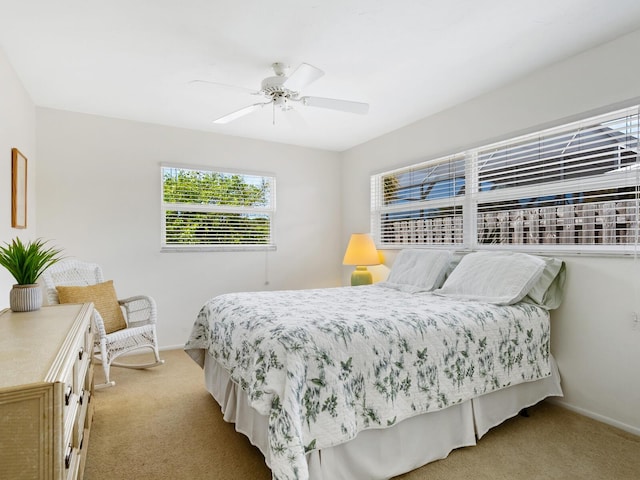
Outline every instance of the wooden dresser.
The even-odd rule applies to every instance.
[[[84,304],[46,306],[35,312],[13,312],[7,309],[0,312],[0,479],[62,479],[66,480],[82,478],[93,412],[93,368],[91,360],[93,346],[92,303]]]

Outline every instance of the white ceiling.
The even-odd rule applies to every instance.
[[[339,151],[349,148],[515,80],[535,70],[640,28],[640,0],[623,0],[199,0],[0,0],[0,44],[36,105],[47,107]],[[289,112],[275,111],[275,125],[269,107],[225,125],[214,125],[211,120],[255,102],[257,98],[239,89],[189,82],[196,78],[258,90],[262,79],[273,74],[270,65],[277,60],[290,66],[292,70],[304,61],[325,71],[325,75],[304,90],[302,94],[367,102],[371,109],[366,116],[301,106]]]

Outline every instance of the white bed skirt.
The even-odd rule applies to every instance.
[[[383,480],[412,470],[433,461],[444,458],[454,449],[473,445],[491,428],[514,416],[522,409],[533,405],[550,396],[562,396],[559,373],[554,359],[552,358],[552,375],[544,379],[525,383],[503,389],[442,410],[413,417],[388,428],[361,431],[356,438],[344,444],[310,452],[307,456],[310,480],[347,480],[360,479]],[[207,389],[221,406],[225,421],[234,423],[237,431],[244,434],[264,455],[266,463],[270,465],[270,455],[267,437],[267,417],[259,414],[249,405],[246,395],[230,378],[227,372],[210,355],[205,355],[205,380]]]

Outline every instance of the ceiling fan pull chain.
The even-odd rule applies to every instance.
[[[273,102],[272,105],[272,123],[275,127],[275,102]]]

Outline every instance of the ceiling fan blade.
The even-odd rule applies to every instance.
[[[303,105],[337,110],[357,114],[367,114],[369,109],[369,104],[365,103],[320,97],[312,97],[307,96],[299,98],[303,104]]]
[[[294,129],[307,128],[309,125],[299,111],[293,108],[286,111],[284,117],[287,121],[290,126]]]
[[[302,63],[287,79],[283,84],[283,87],[296,92],[300,92],[305,87],[318,79],[324,75],[324,72],[318,68],[306,63]]]
[[[270,101],[265,103],[259,103],[248,106],[238,110],[216,119],[213,123],[220,124],[225,124],[230,122],[236,119],[249,114],[271,103]]]
[[[217,82],[205,80],[196,79],[188,82],[190,85],[199,84],[206,84],[225,88],[238,90],[246,92],[252,94],[259,94],[260,92],[253,89],[245,88],[247,87],[233,85]]]

